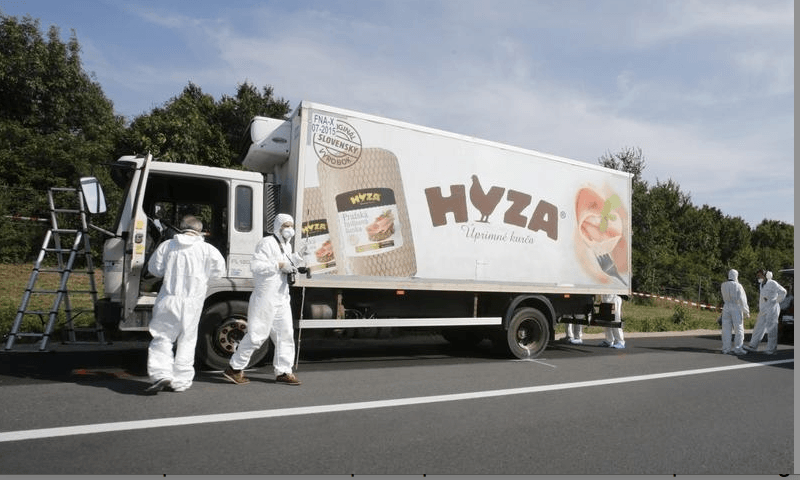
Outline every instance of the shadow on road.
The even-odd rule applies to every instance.
[[[134,377],[146,377],[147,343],[137,342],[115,344],[70,346],[58,345],[47,351],[40,352],[30,348],[26,351],[14,350],[0,352],[0,377],[7,377],[1,380],[0,384],[28,383],[45,382],[67,382],[100,386],[124,393],[138,393],[142,391],[142,382]]]
[[[652,340],[640,342],[640,348],[648,350],[695,353],[703,353],[717,355],[723,355],[721,352],[721,339],[719,335],[701,335],[693,337],[686,337],[676,345],[666,346],[663,341],[658,344],[653,344]],[[756,363],[762,363],[781,360],[794,359],[794,352],[793,348],[782,348],[779,344],[777,354],[771,355],[764,354],[766,339],[759,344],[760,351],[749,353],[736,357],[742,361]],[[794,362],[771,365],[774,367],[788,369],[794,369]],[[751,334],[745,334],[744,342],[745,346],[751,340]]]
[[[126,395],[150,395],[144,391],[148,384],[146,368],[147,356],[147,341],[119,342],[110,345],[68,346],[57,345],[49,352],[27,351],[0,351],[0,385],[27,384],[41,382],[65,382],[104,388]],[[439,365],[511,360],[508,356],[493,348],[489,340],[472,347],[458,347],[435,335],[379,339],[353,339],[305,338],[300,343],[300,362],[297,371],[334,371],[339,369],[378,368],[389,366],[415,367],[435,363]],[[626,349],[620,350],[600,346],[600,340],[585,340],[583,345],[574,345],[560,341],[551,342],[545,354],[551,359],[635,354],[650,351],[697,353],[720,356],[720,339],[718,335],[700,335],[676,337],[630,338]],[[769,356],[763,353],[752,353],[739,357],[743,361],[760,363],[794,358],[794,350],[781,345],[776,355]],[[198,368],[196,380],[225,381],[216,373]],[[257,369],[271,374],[271,357]],[[774,366],[792,370],[795,365],[791,362]]]

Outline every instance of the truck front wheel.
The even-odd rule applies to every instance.
[[[550,334],[550,325],[546,318],[538,309],[529,307],[524,307],[516,310],[509,322],[505,337],[508,349],[512,355],[521,359],[538,357],[545,349],[549,340]]]
[[[247,331],[247,316],[248,302],[241,300],[228,300],[213,304],[205,310],[200,320],[197,350],[199,360],[207,367],[213,370],[224,370],[229,364],[230,358]],[[255,366],[263,362],[271,350],[271,341],[267,340],[252,356],[249,367]]]

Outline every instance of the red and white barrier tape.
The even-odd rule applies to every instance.
[[[48,222],[52,221],[48,218],[36,217],[31,217],[16,215],[4,215],[4,218],[7,218],[13,220],[31,221],[38,222]]]
[[[704,309],[708,309],[714,311],[720,310],[717,306],[706,305],[679,299],[657,295],[634,292],[632,294],[637,296],[672,302],[699,308]]]

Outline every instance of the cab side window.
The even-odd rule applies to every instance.
[[[240,232],[250,232],[253,227],[253,191],[251,187],[245,186],[237,186],[235,190],[235,229]]]

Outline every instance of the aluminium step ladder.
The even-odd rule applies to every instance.
[[[62,343],[69,344],[90,344],[105,343],[104,331],[94,310],[97,300],[97,293],[87,217],[82,190],[75,188],[53,187],[48,190],[51,228],[47,231],[10,332],[5,344],[5,350],[11,350],[17,341],[23,339],[32,339],[38,342],[38,351],[45,351],[58,322],[59,313],[63,306],[66,338]],[[29,316],[38,316],[42,326],[41,331],[20,331],[25,324],[24,319]],[[82,274],[88,277],[89,289],[70,289],[71,276]],[[75,328],[73,320],[85,313],[91,313],[94,319],[94,327]],[[73,309],[70,295],[87,294],[88,300],[84,298],[84,304],[90,301],[91,309]],[[71,196],[78,201],[78,208],[57,208],[56,204]],[[43,299],[35,303],[46,305],[49,298],[52,298],[50,310],[36,309],[30,300],[41,295]],[[76,333],[92,332],[96,337],[96,341],[78,341]],[[55,290],[41,286],[47,279],[51,285],[56,280],[53,276],[57,276],[58,286]],[[50,264],[55,263],[55,267],[44,266],[48,258]],[[83,269],[78,267],[82,256]],[[56,257],[54,263],[48,255]],[[66,246],[71,239],[71,247]]]

